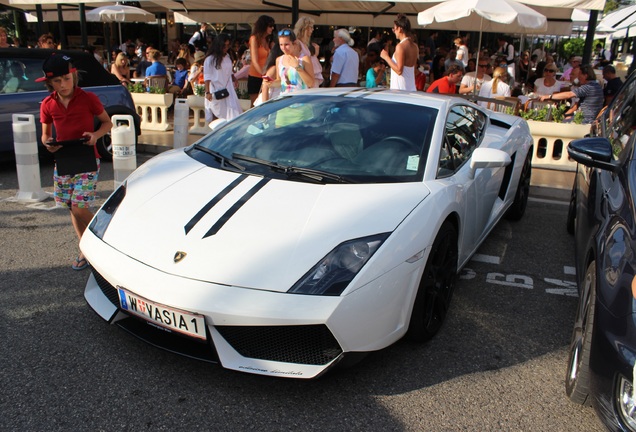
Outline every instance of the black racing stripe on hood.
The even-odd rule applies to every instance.
[[[234,214],[250,199],[261,189],[270,181],[270,179],[264,178],[251,189],[232,206],[210,229],[204,236],[203,238],[206,238],[210,236],[215,235]]]
[[[202,219],[207,212],[211,209],[222,199],[249,176],[245,174],[242,174],[230,184],[227,186],[218,194],[203,207],[184,227],[186,236],[192,228]]]

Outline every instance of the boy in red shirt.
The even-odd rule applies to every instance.
[[[89,204],[94,200],[99,169],[99,155],[95,146],[97,140],[110,131],[112,123],[102,104],[97,96],[78,87],[78,73],[71,63],[71,58],[59,53],[54,53],[43,63],[43,71],[45,76],[36,80],[44,83],[52,93],[43,100],[40,110],[40,120],[42,124],[42,134],[41,139],[47,150],[53,153],[56,161],[54,176],[54,195],[57,206],[69,208],[73,225],[79,239],[93,217]],[[87,267],[88,263],[80,251],[72,266],[73,270],[81,270]],[[94,120],[96,116],[101,123],[100,129],[94,132]],[[52,135],[54,124],[56,132],[56,140]]]
[[[447,71],[447,74],[439,79],[433,82],[427,90],[428,93],[449,94],[453,94],[457,93],[457,85],[460,83],[463,76],[463,70],[457,65],[451,65]]]

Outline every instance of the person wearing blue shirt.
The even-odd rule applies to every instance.
[[[367,71],[366,76],[366,88],[374,88],[384,84],[385,76],[386,65],[381,59],[376,60]]]
[[[331,70],[331,76],[330,87],[353,87],[357,86],[360,60],[357,52],[351,48],[355,44],[347,29],[339,29],[334,32],[333,40],[335,48]]]
[[[187,60],[184,58],[178,58],[175,62],[176,69],[173,74],[173,81],[169,87],[168,92],[182,96],[187,94],[190,88],[188,78],[189,71],[187,68]]]
[[[146,68],[145,76],[148,77],[152,76],[156,76],[167,75],[167,70],[165,66],[159,61],[161,57],[161,52],[157,50],[152,50],[148,56],[152,63],[151,65]]]

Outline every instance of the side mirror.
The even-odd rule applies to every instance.
[[[577,162],[588,167],[597,168],[614,172],[619,168],[613,161],[613,156],[611,143],[607,138],[599,137],[593,137],[574,140],[569,145],[567,149],[570,157]]]
[[[489,148],[476,148],[471,156],[470,165],[470,178],[474,179],[476,170],[482,168],[493,168],[504,167],[511,163],[511,157],[505,152],[500,150]]]

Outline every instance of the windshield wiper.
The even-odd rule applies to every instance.
[[[221,163],[221,167],[225,167],[226,164],[232,166],[232,167],[241,171],[244,171],[246,168],[240,164],[226,157],[220,153],[197,144],[193,147],[196,149],[204,152],[212,156]]]
[[[253,157],[236,153],[232,153],[233,158],[269,167],[273,170],[289,175],[298,175],[320,182],[324,182],[325,179],[336,181],[340,183],[355,183],[353,180],[336,174],[325,171],[287,165],[282,165],[278,163]]]

